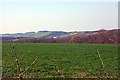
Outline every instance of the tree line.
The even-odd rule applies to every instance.
[[[4,40],[1,42],[12,42],[27,43],[92,43],[107,44],[120,44],[120,39],[119,41],[120,37],[119,39],[120,33],[119,35],[120,29],[115,29],[117,30],[109,30],[97,32],[89,34],[80,34],[70,35],[62,37],[54,38],[20,38],[13,40]]]

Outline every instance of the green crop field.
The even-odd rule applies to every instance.
[[[50,78],[57,77],[76,78],[92,78],[101,77],[105,76],[105,72],[108,77],[116,77],[118,74],[118,47],[117,45],[109,44],[84,44],[66,43],[14,43],[15,49],[20,63],[21,71],[25,71],[25,70],[34,60],[37,56],[37,61],[27,70],[23,76],[25,78],[31,77],[32,78]],[[3,43],[2,46],[2,55],[3,77],[17,77],[18,75],[18,69],[16,64],[15,57],[12,51],[12,47],[13,43]],[[97,52],[97,48],[99,52],[103,62],[104,62],[105,68],[103,68],[102,63],[99,56]]]

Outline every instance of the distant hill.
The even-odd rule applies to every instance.
[[[52,32],[48,31],[38,31],[38,32],[31,35],[28,37],[39,38],[44,37],[50,34]]]
[[[4,41],[5,38],[9,38],[7,39],[11,38],[9,39],[14,38],[50,38],[54,37],[52,38],[57,37],[62,37],[66,35],[68,35],[74,33],[72,34],[77,33],[83,33],[81,32],[70,32],[56,31],[40,31],[36,32],[31,32],[21,33],[9,34],[0,34],[1,35],[2,35]]]
[[[118,36],[120,36],[120,34],[118,34],[120,31],[120,29],[115,29],[111,30],[105,30],[89,31],[77,31],[71,32],[55,31],[38,31],[37,33],[33,32],[20,33],[12,34],[2,34],[2,41],[5,42],[46,42],[50,43],[48,42],[53,43],[93,43],[108,44],[120,44],[120,41]]]

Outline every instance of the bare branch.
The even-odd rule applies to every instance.
[[[20,65],[17,54],[16,53],[14,45],[14,43],[12,49],[13,47],[13,54],[15,55],[15,59],[17,60],[15,60],[17,64],[19,74],[21,74],[21,70]]]
[[[105,77],[109,77],[108,76],[106,73],[105,66],[103,61],[97,48],[97,52],[101,62],[104,70],[105,76]]]
[[[103,61],[97,48],[97,52],[99,57],[102,64],[103,68],[105,68],[104,62]]]
[[[31,64],[31,65],[26,68],[25,71],[20,74],[22,76],[32,65],[36,62],[38,58],[36,56],[36,58]]]

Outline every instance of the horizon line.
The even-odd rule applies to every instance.
[[[64,32],[73,32],[86,31],[93,31],[106,30],[111,30],[118,29],[120,28],[116,28],[108,29],[103,28],[101,29],[89,30],[73,30],[69,31],[63,30],[44,30],[32,31],[19,32],[15,32],[11,33],[11,32],[0,33],[1,35],[4,34],[11,34],[24,33],[35,32],[36,33],[40,31],[49,31],[47,32],[52,31],[50,32],[55,31],[61,32],[59,31]]]

